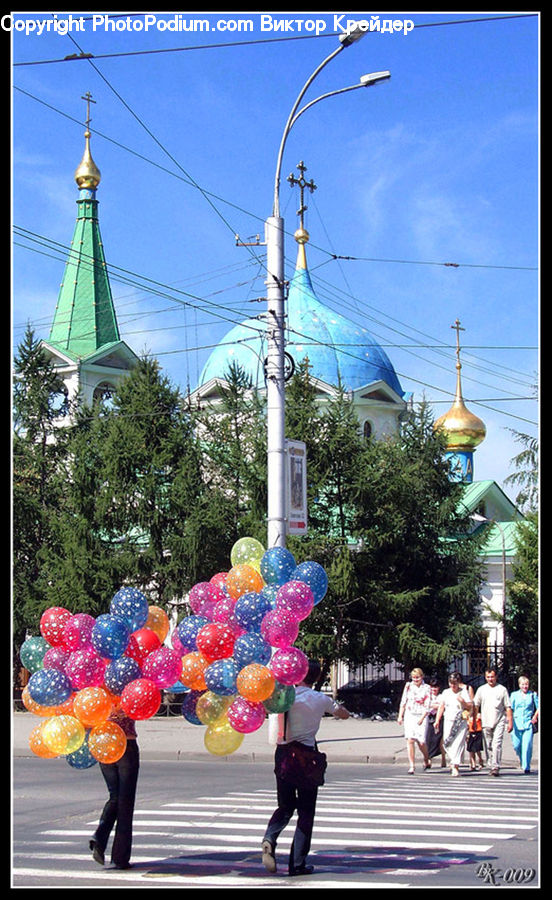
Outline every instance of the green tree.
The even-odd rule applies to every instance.
[[[44,550],[55,542],[53,521],[63,502],[63,479],[59,477],[60,463],[66,453],[66,434],[59,426],[60,421],[70,410],[63,382],[48,359],[32,330],[28,327],[14,358],[13,411],[13,467],[12,486],[13,530],[13,633],[16,646],[20,645],[27,629],[37,629],[40,616],[46,604],[47,580],[44,576],[43,563]]]
[[[508,658],[515,667],[516,675],[527,674],[536,690],[538,681],[539,589],[539,555],[538,514],[534,512],[528,514],[525,520],[519,522],[517,528],[516,555],[513,567],[513,577],[508,583],[508,589],[505,622],[505,626]]]

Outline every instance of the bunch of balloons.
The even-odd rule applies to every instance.
[[[29,740],[30,749],[41,758],[64,757],[74,769],[87,769],[99,762],[110,764],[119,760],[125,752],[127,741],[126,734],[117,720],[118,715],[141,721],[155,715],[162,703],[162,691],[177,683],[181,670],[181,652],[163,644],[169,633],[169,619],[164,610],[149,604],[145,595],[136,588],[123,587],[112,598],[110,612],[96,617],[82,613],[73,614],[63,607],[51,607],[44,612],[40,621],[40,635],[26,639],[20,650],[21,663],[31,674],[21,696],[26,709],[40,717],[42,721],[32,730]]]
[[[206,726],[204,745],[211,754],[227,756],[239,748],[245,735],[261,728],[268,713],[279,713],[288,710],[295,698],[295,685],[302,681],[308,669],[308,658],[294,644],[298,637],[300,624],[327,593],[328,581],[324,568],[313,560],[297,565],[292,553],[285,548],[275,547],[267,550],[254,538],[246,537],[237,541],[231,552],[231,568],[195,585],[189,593],[190,614],[184,617],[177,626],[175,637],[182,649],[182,667],[180,680],[190,690],[182,705],[182,715],[193,724]]]
[[[227,756],[239,748],[245,735],[261,727],[268,713],[285,712],[295,700],[295,685],[303,679],[309,665],[306,656],[295,644],[301,623],[326,594],[328,581],[324,568],[313,560],[297,565],[291,551],[278,547],[266,550],[258,540],[246,537],[236,542],[231,553],[231,568],[193,586],[188,596],[190,610],[170,636],[168,615],[159,607],[150,606],[144,593],[133,587],[122,587],[112,598],[109,613],[95,617],[82,613],[73,614],[63,607],[50,607],[40,619],[40,636],[27,638],[20,650],[21,663],[32,673],[21,697],[26,708],[42,718],[29,737],[30,749],[41,758],[65,757],[71,767],[84,770],[99,762],[110,764],[121,758],[126,748],[126,735],[117,721],[118,713],[134,720],[145,720],[156,714],[162,702],[162,690],[186,688],[181,713],[190,723],[206,726],[204,745],[211,754]]]

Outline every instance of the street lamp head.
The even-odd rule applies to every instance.
[[[348,28],[346,32],[339,35],[339,40],[344,47],[349,46],[362,38],[366,32],[367,28],[361,24],[363,23],[356,23],[352,28]]]
[[[391,73],[387,70],[363,75],[360,79],[360,84],[363,86],[369,86],[378,82],[390,79]]]

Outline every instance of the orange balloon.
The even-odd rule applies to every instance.
[[[226,590],[232,599],[236,600],[244,594],[250,592],[260,592],[263,588],[265,583],[260,573],[250,565],[246,564],[241,564],[232,567],[228,574],[226,581]]]
[[[91,755],[101,763],[110,764],[117,762],[124,755],[127,744],[127,738],[122,728],[114,722],[107,721],[92,728],[89,734],[88,741],[88,747]]]
[[[193,690],[205,691],[207,688],[204,675],[207,667],[209,663],[202,655],[199,651],[192,651],[182,657],[182,668],[180,680],[183,684]]]
[[[236,685],[238,693],[244,698],[253,702],[261,702],[269,698],[274,690],[276,681],[273,674],[267,667],[259,663],[252,663],[242,668],[237,677]]]
[[[111,698],[107,690],[100,687],[88,687],[80,690],[75,696],[73,706],[75,716],[85,727],[90,728],[105,722],[108,718],[112,710],[112,703]]]
[[[39,757],[44,759],[51,758],[56,758],[58,754],[52,751],[44,742],[42,734],[43,727],[47,724],[47,719],[34,727],[29,736],[29,746],[32,752]]]
[[[161,643],[164,642],[169,632],[170,624],[167,614],[162,608],[150,605],[148,618],[145,626],[154,632],[158,637]]]

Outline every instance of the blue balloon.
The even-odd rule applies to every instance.
[[[228,658],[217,660],[209,665],[205,670],[204,677],[207,689],[216,694],[227,696],[233,695],[237,690],[236,683],[240,668],[232,657]]]
[[[104,684],[113,694],[120,695],[125,687],[131,682],[141,677],[142,673],[141,667],[137,661],[129,657],[122,656],[111,661],[106,668],[104,676]]]
[[[186,653],[197,651],[197,642],[196,644],[197,635],[202,628],[209,623],[209,619],[203,616],[195,615],[189,615],[182,619],[177,628],[177,635]]]
[[[248,631],[260,631],[261,622],[267,612],[273,608],[267,596],[260,593],[252,592],[247,592],[237,599],[234,608],[234,618],[240,625]]]
[[[91,642],[94,648],[101,657],[111,659],[115,659],[122,656],[126,649],[128,644],[131,632],[126,622],[120,616],[108,613],[98,616],[91,633]]]
[[[259,663],[266,666],[271,657],[273,648],[256,632],[249,632],[238,637],[235,642],[233,654],[234,658],[240,669],[252,663]]]
[[[110,607],[111,614],[116,615],[124,620],[131,632],[138,630],[145,626],[149,615],[149,606],[146,596],[136,588],[130,587],[123,587],[113,596]]]
[[[274,547],[265,551],[261,560],[260,567],[261,574],[266,583],[280,586],[289,580],[292,572],[296,566],[296,562],[294,556],[287,548],[281,547]]]
[[[35,703],[44,706],[57,706],[62,704],[70,697],[73,692],[73,688],[70,680],[66,674],[60,670],[56,669],[41,669],[31,675],[28,684],[28,691],[31,698]]]
[[[182,703],[181,710],[183,717],[192,724],[197,725],[201,725],[203,724],[196,714],[196,708],[197,700],[201,697],[204,692],[202,691],[189,691]]]
[[[314,598],[314,604],[317,605],[323,598],[327,592],[328,584],[328,577],[324,569],[319,563],[312,561],[305,561],[297,566],[293,572],[289,580],[297,580],[306,583],[312,591]]]
[[[276,597],[280,586],[276,584],[269,584],[264,586],[260,593],[263,598],[267,599],[270,604],[271,609],[276,609]]]
[[[98,761],[90,752],[88,744],[89,731],[85,734],[85,739],[80,748],[65,757],[68,764],[72,767],[79,770],[90,768],[98,762]]]

